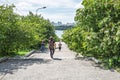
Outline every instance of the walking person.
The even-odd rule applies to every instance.
[[[50,56],[52,59],[55,51],[55,47],[53,46],[55,46],[55,42],[53,38],[54,37],[50,37],[49,44]]]
[[[60,40],[58,44],[59,51],[61,51],[62,44]]]
[[[45,51],[45,44],[44,40],[42,40],[41,45],[41,50],[40,48],[41,52],[43,52]]]

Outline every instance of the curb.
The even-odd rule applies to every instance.
[[[34,50],[31,51],[24,56],[24,57],[28,57],[36,51]]]
[[[87,56],[88,60],[94,61],[96,64],[100,64],[101,62],[95,58],[93,57],[88,57]]]
[[[94,61],[96,64],[101,64],[101,62],[95,58],[93,57],[89,57],[81,56],[78,54],[76,54],[75,59],[79,59],[77,60],[82,59]]]
[[[8,60],[9,57],[2,57],[4,58],[0,58],[0,63],[4,61]]]
[[[9,57],[4,57],[0,58],[0,63],[1,63],[9,59]],[[34,50],[31,51],[24,56],[24,57],[28,57],[36,51]]]

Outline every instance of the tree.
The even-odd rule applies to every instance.
[[[41,16],[34,15],[32,12],[28,12],[30,13],[26,16],[20,16],[20,15],[13,12],[13,8],[16,6],[12,5],[8,6],[9,5],[3,5],[1,6],[0,7],[0,14],[1,12],[0,19],[0,46],[1,44],[0,49],[0,54],[6,55],[10,54],[11,56],[11,53],[17,53],[19,51],[24,50],[28,50],[32,48],[32,49],[34,49],[39,47],[37,46],[43,39],[47,41],[50,36],[53,36],[57,38],[55,34],[55,30],[51,23],[50,22],[50,21],[45,19]]]
[[[120,36],[118,37],[120,31],[119,27],[120,29],[120,7],[119,0],[83,0],[82,5],[83,3],[84,8],[82,9],[78,9],[76,12],[75,20],[77,24],[77,27],[72,30],[71,29],[72,36],[70,41],[67,41],[65,42],[72,43],[76,43],[81,46],[78,47],[80,48],[76,48],[77,45],[74,45],[72,49],[76,51],[80,51],[78,52],[81,53],[86,56],[93,56],[102,61],[106,63],[110,67],[116,66],[119,63],[120,59],[119,60],[120,54],[119,52],[120,48]],[[64,34],[64,38],[69,36],[67,35],[69,32],[69,31],[68,31]],[[79,36],[78,40],[77,42],[77,38],[73,38],[77,35]],[[79,33],[78,33],[73,30],[78,29]],[[74,40],[72,41],[71,41],[72,39]]]

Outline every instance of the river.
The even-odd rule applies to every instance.
[[[63,30],[55,30],[56,35],[60,38],[62,38]]]

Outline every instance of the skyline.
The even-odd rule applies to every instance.
[[[74,21],[75,14],[77,9],[79,8],[83,8],[83,6],[81,4],[82,0],[58,0],[60,1],[56,0],[33,0],[35,1],[31,0],[13,0],[15,1],[11,0],[0,0],[0,5],[6,4],[11,5],[9,4],[14,4],[16,6],[14,10],[17,13],[21,15],[27,15],[29,12],[30,11],[35,14],[36,14],[36,10],[39,8],[44,7],[44,6],[48,8],[38,10],[37,13],[37,15],[41,15],[40,14],[46,19],[49,19],[51,23],[52,22],[57,22],[59,21],[63,23],[73,23]]]

